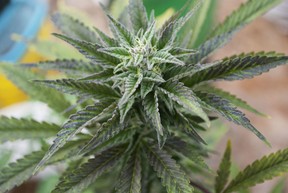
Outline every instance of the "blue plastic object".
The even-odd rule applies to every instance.
[[[0,13],[0,61],[16,62],[20,60],[25,53],[27,46],[24,42],[14,41],[10,38],[12,34],[18,34],[28,40],[34,38],[39,30],[47,14],[48,6],[46,0],[11,0],[3,9]]]

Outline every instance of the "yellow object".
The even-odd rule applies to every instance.
[[[8,80],[7,79],[4,75],[0,75],[0,108],[19,102],[27,100],[28,97],[20,90]],[[36,50],[33,50],[33,48],[28,47],[26,53],[21,60],[21,63],[26,63],[37,62],[45,59],[44,57],[38,54]],[[38,39],[48,39],[53,28],[52,24],[48,20],[43,23],[43,25],[38,34]]]

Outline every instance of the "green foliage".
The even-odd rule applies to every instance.
[[[29,95],[31,98],[48,104],[49,107],[56,111],[60,113],[67,109],[70,105],[70,104],[64,97],[61,93],[55,92],[55,90],[48,88],[41,87],[40,85],[31,83],[31,80],[40,79],[42,78],[42,76],[38,74],[36,74],[32,72],[27,69],[20,67],[22,66],[14,67],[12,64],[0,63],[0,70],[2,70],[12,82],[16,84],[18,88],[19,88]]]
[[[73,173],[63,177],[64,180],[60,182],[52,192],[55,193],[69,193],[67,192],[73,193],[80,192],[85,189],[92,183],[94,182],[97,177],[101,175],[101,174],[115,165],[119,160],[125,149],[123,146],[113,147],[109,149],[106,150],[100,154],[89,160],[88,161],[88,162],[83,164],[78,168],[71,172]]]
[[[2,168],[0,171],[0,192],[5,192],[12,189],[12,188],[21,184],[25,181],[29,179],[32,175],[35,168],[39,162],[45,154],[45,150],[41,150],[41,151],[31,153],[30,155],[26,155],[24,158],[17,160],[17,162],[10,163],[7,167]]]
[[[211,36],[217,36],[227,32],[232,31],[239,26],[242,26],[249,23],[259,16],[261,15],[273,7],[281,2],[281,0],[272,0],[274,1],[268,0],[264,0],[260,1],[254,0],[248,0],[247,2],[243,4],[229,16],[226,18],[224,22],[216,27],[211,34]]]
[[[153,168],[157,173],[157,176],[161,178],[161,179],[163,186],[165,186],[168,193],[172,193],[176,192],[183,193],[192,193],[193,191],[193,187],[189,184],[189,180],[187,176],[185,174],[171,157],[165,150],[160,150],[158,146],[154,144],[145,144],[145,151],[149,160],[149,162]]]
[[[238,125],[248,129],[267,144],[266,138],[252,125],[247,117],[237,108],[242,108],[263,115],[242,100],[227,92],[216,88],[208,83],[219,80],[231,81],[252,78],[288,62],[288,57],[274,52],[247,53],[229,57],[208,64],[205,60],[211,53],[229,41],[233,34],[246,24],[279,2],[278,0],[250,0],[235,11],[221,24],[212,31],[207,30],[207,18],[214,3],[210,1],[190,1],[179,11],[174,14],[157,30],[153,11],[149,17],[141,0],[130,0],[130,3],[118,21],[107,12],[112,38],[96,28],[92,29],[70,16],[59,13],[53,16],[53,21],[65,35],[57,34],[53,35],[73,46],[83,57],[72,59],[58,59],[35,64],[17,65],[1,64],[0,69],[20,88],[34,99],[47,103],[61,118],[64,111],[69,117],[62,126],[50,124],[48,120],[40,123],[26,118],[19,119],[0,117],[0,142],[19,139],[42,140],[43,150],[24,157],[0,171],[0,192],[8,191],[28,179],[41,168],[61,162],[69,163],[69,166],[60,178],[59,182],[53,192],[83,192],[87,189],[93,192],[145,193],[162,192],[176,193],[211,192],[213,188],[206,182],[213,178],[211,171],[204,160],[211,153],[205,145],[212,141],[202,133],[214,133],[208,128],[215,117],[215,113]],[[227,193],[244,189],[287,172],[287,150],[280,151],[253,163],[241,172],[228,184],[231,162],[231,148],[229,142],[219,167],[215,181],[215,193]],[[65,78],[54,80],[44,80],[43,74],[48,70],[55,70],[65,73]],[[48,150],[44,144],[51,143],[48,139],[54,136],[54,141]],[[66,98],[65,94],[72,95],[73,105]],[[206,179],[198,183],[193,179]],[[104,174],[112,168],[113,172]],[[122,22],[125,15],[127,22]]]
[[[5,141],[9,140],[9,141],[21,139],[36,139],[47,138],[55,136],[60,129],[60,126],[59,126],[55,124],[51,124],[44,122],[41,123],[34,120],[27,119],[21,118],[23,119],[10,118],[2,116],[1,118],[0,116],[0,141]]]
[[[118,193],[140,193],[141,191],[141,174],[142,170],[141,165],[141,158],[139,153],[137,152],[140,150],[136,149],[132,154],[123,168],[121,172],[120,179],[119,177],[117,188],[116,186],[117,192]]]
[[[217,176],[215,180],[215,192],[217,193],[221,193],[228,181],[230,172],[231,164],[231,143],[232,142],[228,141],[226,149],[221,162],[218,170],[217,171]]]
[[[231,181],[223,192],[223,193],[227,193],[237,191],[243,189],[248,188],[257,184],[262,183],[266,180],[272,179],[274,177],[279,176],[288,172],[288,166],[287,168],[288,158],[288,149],[285,149],[271,154],[267,156],[265,156],[261,159],[254,162],[250,165],[248,166],[241,172]]]

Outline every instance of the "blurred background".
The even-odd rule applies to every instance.
[[[30,63],[60,57],[71,57],[75,51],[52,37],[49,33],[57,31],[50,22],[49,15],[58,10],[71,14],[89,24],[108,32],[108,26],[99,5],[99,1],[109,7],[116,16],[126,0],[115,1],[101,0],[87,0],[83,1],[73,0],[0,0],[0,61],[7,61],[13,63]],[[249,132],[242,128],[227,123],[224,136],[216,146],[218,154],[213,155],[209,163],[213,169],[217,167],[227,139],[231,139],[233,150],[233,159],[239,168],[243,167],[266,154],[288,147],[288,66],[283,66],[250,80],[230,82],[232,83],[217,82],[218,86],[227,90],[243,99],[260,111],[268,114],[271,118],[259,117],[247,112],[248,116],[253,124],[266,136],[272,145],[272,149],[268,147]],[[273,9],[263,17],[257,19],[243,29],[224,47],[211,56],[211,61],[235,54],[254,51],[275,51],[288,54],[288,1],[284,1],[281,5]],[[28,115],[42,121],[49,113],[49,109],[41,104],[27,102],[28,98],[0,73],[0,115],[14,116],[19,117]],[[245,0],[213,0],[212,16],[208,26],[212,27],[214,23],[220,22]],[[149,10],[154,9],[160,21],[165,19],[184,4],[185,0],[170,1],[164,0],[144,0]],[[42,193],[49,192],[49,187],[57,181],[56,172],[48,171],[43,182],[37,178],[14,190],[13,193],[37,192]],[[279,179],[257,186],[252,190],[256,193],[268,193],[271,188]],[[17,159],[17,155],[11,155],[2,149],[0,151],[0,165],[6,154],[9,159]],[[29,150],[30,146],[24,145],[19,154]],[[288,193],[288,181],[285,188],[282,193]],[[41,107],[42,114],[38,114]],[[34,187],[35,191],[30,188]],[[218,128],[210,128],[215,130]]]

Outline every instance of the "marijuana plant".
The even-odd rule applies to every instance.
[[[249,130],[265,143],[269,145],[268,141],[250,122],[238,107],[263,115],[243,101],[230,93],[211,86],[210,82],[220,80],[240,80],[253,77],[288,62],[288,57],[274,52],[247,53],[233,56],[212,62],[206,60],[211,53],[225,44],[235,32],[279,2],[278,0],[249,0],[233,13],[221,24],[217,26],[200,46],[195,46],[205,12],[200,0],[189,1],[185,7],[168,19],[164,25],[157,29],[153,12],[148,16],[141,0],[131,0],[129,5],[117,21],[107,11],[112,37],[95,28],[91,29],[72,17],[60,13],[53,15],[53,20],[63,33],[54,35],[75,47],[85,58],[81,60],[59,59],[55,61],[47,61],[37,64],[17,65],[1,64],[1,69],[22,89],[35,99],[45,102],[58,113],[59,119],[67,119],[62,126],[46,122],[38,122],[27,118],[20,119],[1,117],[0,125],[1,141],[21,139],[42,140],[42,149],[27,156],[8,166],[0,171],[0,192],[4,192],[22,183],[44,167],[64,162],[68,165],[53,193],[83,192],[88,188],[96,192],[141,193],[159,192],[180,193],[203,192],[228,193],[245,189],[288,171],[288,150],[283,150],[265,157],[249,166],[228,183],[231,164],[231,146],[229,142],[217,173],[214,187],[211,183],[214,174],[205,163],[204,159],[211,153],[205,146],[205,141],[198,132],[208,130],[211,121],[216,119],[215,115],[220,115],[228,120]],[[54,80],[42,80],[43,71],[52,69],[66,73],[67,78]],[[62,94],[69,94],[75,96],[73,104]],[[48,149],[49,139],[56,134],[53,143]]]

